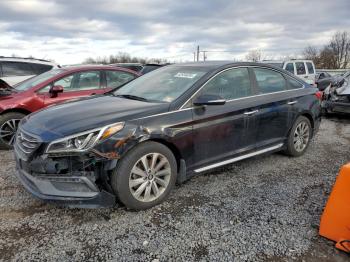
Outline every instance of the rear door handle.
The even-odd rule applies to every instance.
[[[245,115],[252,115],[260,111],[258,110],[253,110],[255,111],[244,112]]]
[[[299,102],[295,100],[293,101],[291,101],[286,104],[290,105],[293,105]]]

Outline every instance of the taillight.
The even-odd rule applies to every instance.
[[[323,96],[323,92],[322,91],[318,91],[315,93],[315,97],[316,96],[318,100],[322,100]]]

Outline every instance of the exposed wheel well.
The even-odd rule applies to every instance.
[[[2,112],[1,113],[0,115],[4,115],[4,114],[12,112],[25,114],[26,115],[30,114],[31,112],[25,109],[20,108],[17,108],[13,109],[9,109]]]

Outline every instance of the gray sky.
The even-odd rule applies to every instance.
[[[341,30],[350,30],[350,0],[310,0],[304,1],[234,0],[189,0],[185,1],[149,0],[59,0],[55,1],[45,0],[0,0],[0,55],[34,56],[38,58],[53,59],[60,64],[79,63],[88,57],[94,57],[126,52],[136,56],[147,57],[167,58],[173,61],[188,61],[193,59],[193,53],[198,43],[204,50],[229,50],[233,53],[208,53],[208,59],[243,59],[250,49],[260,49],[269,58],[277,58],[288,54],[295,55],[300,54],[305,46],[310,45],[320,46],[326,43],[335,32]]]

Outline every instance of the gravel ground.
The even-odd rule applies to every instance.
[[[120,261],[214,260],[257,261],[349,261],[349,256],[335,249],[332,242],[318,236],[318,227],[321,213],[339,169],[342,165],[350,160],[349,148],[350,138],[350,120],[343,118],[323,119],[320,131],[303,157],[291,158],[278,154],[258,157],[237,163],[194,178],[173,191],[168,201],[147,211],[131,212],[122,208],[89,210],[61,208],[38,201],[25,191],[14,176],[14,162],[11,152],[0,151],[0,260],[101,261],[109,260]]]

